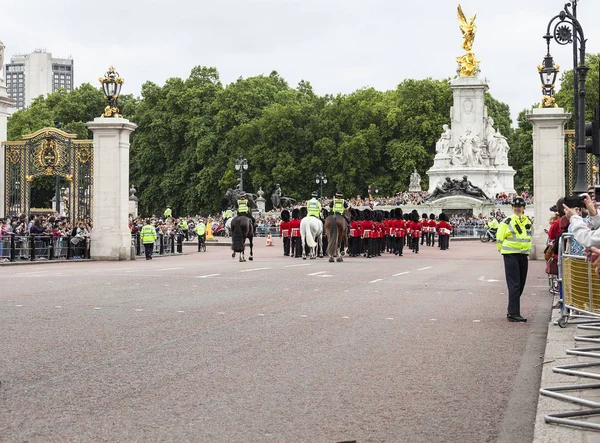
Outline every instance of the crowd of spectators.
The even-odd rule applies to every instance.
[[[497,205],[511,205],[514,198],[518,196],[522,197],[528,205],[534,203],[534,198],[529,192],[523,191],[520,195],[515,193],[510,193],[508,194],[504,193],[500,193],[495,195],[494,200]]]

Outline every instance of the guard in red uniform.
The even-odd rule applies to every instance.
[[[439,238],[439,246],[441,250],[447,250],[449,245],[449,241],[450,235],[452,231],[452,227],[448,221],[449,219],[445,213],[441,213],[439,216],[439,224],[438,222],[437,227]]]
[[[413,252],[418,254],[419,250],[419,238],[421,237],[422,229],[422,225],[419,219],[419,213],[414,209],[411,213],[411,221],[410,225],[412,241],[413,245]]]
[[[290,256],[290,242],[291,236],[290,219],[290,215],[289,210],[285,209],[281,212],[280,233],[283,240],[283,244],[284,256]]]
[[[299,209],[295,207],[292,211],[292,220],[290,221],[291,239],[291,256],[296,258],[301,257],[301,243],[300,228]]]
[[[428,234],[429,232],[429,227],[428,214],[424,213],[423,213],[420,220],[422,229],[422,232],[420,244],[421,246],[425,243],[424,242],[429,240]],[[427,246],[429,246],[429,243],[427,243]]]
[[[397,208],[395,214],[395,219],[394,223],[396,240],[396,247],[395,254],[402,256],[403,254],[403,249],[405,245],[405,235],[406,231],[405,226],[405,222],[403,216],[403,212],[401,208]]]
[[[432,213],[429,217],[429,238],[427,242],[428,246],[434,247],[435,243],[435,237],[437,229],[436,216]]]
[[[364,255],[368,258],[372,258],[373,249],[372,244],[371,233],[373,230],[373,224],[371,220],[371,212],[369,209],[365,209],[363,212],[362,232],[363,231],[362,235],[363,241]]]

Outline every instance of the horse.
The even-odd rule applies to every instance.
[[[233,219],[233,217],[231,217],[227,219],[227,220],[224,227],[225,233],[225,237],[230,237],[231,235],[232,230],[231,229],[231,223]]]
[[[300,226],[300,230],[302,246],[302,258],[306,261],[306,245],[309,249],[309,259],[316,259],[316,252],[317,240],[320,249],[322,252],[322,241],[323,223],[318,218],[311,216],[306,216],[301,221]]]
[[[234,258],[236,253],[239,253],[239,262],[245,262],[245,243],[246,239],[249,239],[250,253],[249,261],[253,261],[253,228],[251,220],[244,215],[239,215],[231,219],[232,239],[232,258]]]
[[[348,242],[348,224],[342,215],[336,214],[332,214],[327,217],[325,221],[325,230],[328,240],[327,253],[329,256],[329,262],[334,262],[334,256],[337,262],[343,262],[344,251]]]

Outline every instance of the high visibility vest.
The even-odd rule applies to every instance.
[[[307,202],[307,215],[309,216],[313,216],[318,218],[320,215],[321,209],[321,205],[319,201],[315,198],[313,198]]]
[[[206,231],[206,225],[202,222],[200,222],[196,227],[195,229],[198,236],[204,236]]]
[[[189,229],[188,225],[186,221],[180,221],[178,225],[180,229],[184,230],[188,230]]]
[[[494,218],[488,222],[488,228],[491,229],[498,229],[499,225],[498,221]]]
[[[247,200],[243,199],[241,199],[237,201],[238,207],[238,213],[247,213],[249,209],[248,210],[248,205]]]
[[[333,200],[333,204],[332,211],[337,214],[343,214],[344,212],[344,201],[343,199],[339,199],[334,197]]]
[[[171,216],[172,214],[172,210],[169,208],[167,208],[164,212],[164,217],[166,218]]]
[[[224,218],[231,218],[233,214],[232,215],[232,211],[228,209],[225,213],[224,216]]]
[[[529,255],[531,251],[531,247],[532,223],[524,214],[520,220],[518,216],[513,214],[501,223],[496,234],[497,244],[497,248],[503,255],[508,254],[525,254]]]
[[[157,237],[156,231],[154,227],[150,225],[144,225],[141,230],[140,237],[142,244],[147,244],[154,243]]]

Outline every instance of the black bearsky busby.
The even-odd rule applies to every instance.
[[[299,212],[300,212],[298,208],[294,208],[292,211],[292,219],[299,219]]]
[[[371,220],[371,210],[369,209],[364,209],[362,213],[363,217],[363,220]]]
[[[403,218],[403,210],[400,208],[398,208],[394,211],[396,211],[396,217],[394,217],[398,220],[402,220]]]
[[[411,219],[411,215],[408,213],[404,213],[403,215],[403,219],[406,221],[410,221]]]
[[[448,222],[449,220],[448,216],[444,212],[440,213],[438,217],[440,221]]]
[[[421,220],[424,220],[428,219],[428,215],[427,213],[423,213],[421,218],[423,219]]]
[[[300,208],[299,213],[301,219],[307,217],[308,214],[307,207],[304,206]]]
[[[435,214],[431,213],[429,217],[430,220],[435,220],[436,217]]]
[[[290,212],[286,209],[284,209],[281,213],[281,220],[285,222],[289,222],[290,220]]]
[[[414,222],[418,222],[419,220],[419,215],[417,211],[415,210],[413,210],[410,215],[410,220]]]

